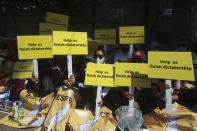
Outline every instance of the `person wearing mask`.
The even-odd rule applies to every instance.
[[[39,59],[38,64],[39,76],[32,76],[31,80],[30,78],[27,85],[27,89],[29,89],[35,92],[39,97],[43,97],[47,95],[50,97],[54,96],[58,90],[61,86],[65,86],[72,89],[72,85],[73,87],[75,84],[75,77],[76,76],[72,75],[68,78],[68,74],[66,57],[62,55],[63,56],[55,56],[55,58],[51,60],[50,59],[40,60]],[[43,103],[46,108],[49,104],[49,99],[46,98],[46,102],[45,100]]]
[[[128,62],[128,61],[132,56],[133,50],[133,46],[127,45],[120,45],[120,51],[116,54],[115,55],[114,62]]]

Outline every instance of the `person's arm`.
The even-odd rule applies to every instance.
[[[64,83],[66,86],[70,86],[70,87],[74,85],[75,85],[75,76],[73,75],[71,75],[69,79],[65,79],[64,82]]]
[[[125,90],[125,87],[119,87],[119,89],[122,95],[128,99],[129,100],[133,99],[133,95],[128,92],[130,91]]]

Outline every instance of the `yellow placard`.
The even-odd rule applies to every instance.
[[[52,50],[52,36],[46,35],[38,36],[40,35],[36,35],[34,36],[17,36],[18,51],[19,59],[32,59],[47,58],[51,58],[53,57]]]
[[[120,44],[143,44],[144,42],[144,26],[130,26],[126,27],[120,27],[119,30],[119,36]]]
[[[148,54],[148,64],[149,62],[148,69],[148,76],[151,78],[159,78],[168,79],[185,80],[194,81],[194,73],[192,61],[192,57],[191,52],[169,52],[149,51]]]
[[[40,35],[52,35],[52,31],[40,31]]]
[[[23,61],[19,62],[16,62],[14,66],[14,69],[12,78],[15,79],[27,78],[31,78],[32,77],[33,67],[33,62],[31,61]]]
[[[59,31],[67,31],[67,26],[63,25],[54,24],[50,23],[41,23],[39,24],[40,32],[46,32]]]
[[[94,33],[96,34],[94,35],[96,42],[97,40],[100,45],[106,44],[108,45],[112,45],[116,44],[116,29],[96,29]]]
[[[85,85],[91,85],[100,86],[104,86],[113,87],[114,85],[114,76],[113,69],[114,65],[110,64],[102,64],[88,63],[87,65],[87,69],[85,79]]]
[[[84,55],[88,54],[87,36],[87,32],[74,32],[58,31],[53,31],[53,54],[56,55]]]
[[[48,23],[52,23],[61,25],[65,25],[68,26],[68,24],[69,16],[61,14],[54,13],[50,12],[47,12],[46,17],[46,22]]]
[[[98,42],[94,40],[88,40],[88,55],[94,55],[95,50],[98,48]]]
[[[144,63],[116,63],[115,74],[115,83],[114,81],[115,86],[120,86],[137,87],[146,87],[150,88],[151,86],[151,80],[148,78],[147,69],[148,64]]]

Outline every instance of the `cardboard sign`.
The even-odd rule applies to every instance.
[[[88,63],[87,65],[87,69],[85,79],[85,85],[90,85],[101,86],[105,86],[112,87],[114,84],[114,76],[113,69],[114,65],[110,64],[102,64]]]
[[[116,44],[116,29],[96,29],[95,32],[95,37],[94,35],[95,39],[96,40],[97,40],[99,44],[104,45],[102,44],[112,45]]]
[[[88,54],[87,36],[87,32],[74,32],[58,31],[53,31],[53,54],[56,55],[84,55]]]
[[[52,31],[67,31],[67,26],[54,24],[50,23],[40,23],[39,26],[40,30],[40,34],[46,34],[51,35],[52,33]]]
[[[143,44],[144,42],[144,26],[130,26],[126,27],[120,27],[119,29],[120,33],[119,31],[119,36],[120,44]]]
[[[88,55],[94,55],[95,50],[98,48],[98,42],[94,40],[88,40]]]
[[[52,36],[45,35],[41,36],[36,35],[34,36],[17,36],[18,51],[19,59],[32,59],[47,58],[51,58],[53,57],[52,50]]]
[[[148,76],[151,78],[159,78],[168,79],[185,80],[194,81],[194,72],[193,68],[191,52],[167,52],[151,51],[149,52],[148,53],[148,61],[149,65],[148,66]]]
[[[12,78],[15,79],[27,78],[31,78],[32,77],[33,67],[33,62],[31,61],[23,61],[19,62],[16,62],[14,66],[14,69]]]
[[[55,13],[49,12],[47,12],[46,17],[46,22],[48,23],[52,23],[61,25],[65,25],[68,26],[68,24],[69,16]]]
[[[118,86],[139,87],[146,87],[150,88],[151,86],[151,81],[148,77],[147,70],[147,64],[143,63],[116,63],[115,74],[115,85]]]

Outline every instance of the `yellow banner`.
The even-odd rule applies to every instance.
[[[45,35],[41,36],[34,35],[36,36],[17,36],[18,51],[19,59],[32,59],[47,58],[51,58],[53,57],[52,50],[52,36]]]
[[[68,25],[69,16],[55,13],[49,12],[47,12],[46,17],[46,21],[47,23],[51,23],[63,25],[69,26]]]
[[[63,25],[59,25],[50,23],[40,23],[39,26],[40,32],[51,32],[52,35],[52,31],[67,31],[67,26]]]
[[[75,108],[76,106],[76,102],[74,97],[74,93],[71,89],[67,89],[59,88],[59,89],[56,96],[55,97],[44,123],[44,127],[43,125],[42,130],[47,131],[65,131],[66,129],[66,124],[68,121],[70,113],[69,110]]]
[[[119,36],[120,44],[143,44],[144,42],[144,26],[130,26],[126,27],[120,27],[119,30]]]
[[[33,62],[31,61],[23,61],[19,62],[16,62],[14,66],[14,69],[12,77],[14,79],[27,78],[31,78],[32,77],[33,67]]]
[[[56,55],[84,55],[88,54],[87,36],[87,32],[74,32],[58,31],[53,31],[53,54]]]
[[[104,45],[102,44],[112,45],[116,44],[116,29],[96,29],[94,33],[96,34],[94,35],[96,42],[97,40],[99,44]]]
[[[169,52],[149,51],[148,54],[148,64],[149,62],[148,71],[148,76],[151,78],[159,78],[168,79],[185,80],[194,81],[194,72],[193,68],[191,52]]]
[[[94,55],[95,50],[98,48],[98,42],[94,40],[88,40],[88,55]]]
[[[151,86],[151,81],[148,77],[147,70],[147,64],[143,63],[116,63],[115,74],[115,86],[120,86],[137,87],[145,87],[150,88]]]
[[[100,86],[104,86],[113,87],[114,83],[114,76],[113,69],[114,65],[110,64],[102,64],[88,63],[87,65],[87,69],[85,79],[85,85],[91,85]]]

